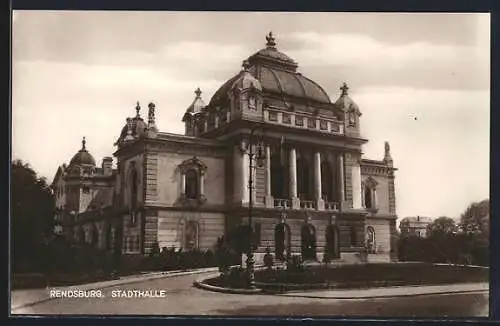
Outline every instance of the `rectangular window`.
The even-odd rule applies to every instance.
[[[277,121],[277,113],[275,112],[269,112],[269,120],[272,121]]]
[[[339,124],[335,122],[331,122],[331,131],[334,132],[338,133],[340,130],[340,126]]]
[[[303,126],[304,124],[304,117],[302,116],[296,116],[295,120],[295,124],[298,126]]]
[[[290,114],[287,114],[283,113],[282,120],[284,124],[290,124],[291,122],[291,118]]]
[[[312,128],[312,129],[316,128],[316,120],[312,118],[308,118],[308,128]]]
[[[326,120],[320,120],[320,129],[323,130],[327,130],[328,128],[328,124]]]

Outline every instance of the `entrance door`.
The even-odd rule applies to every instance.
[[[288,224],[284,223],[281,223],[275,226],[275,253],[276,259],[284,260],[291,254],[290,249],[291,251],[291,245],[290,228]]]
[[[312,224],[307,224],[302,227],[301,232],[301,242],[302,256],[303,260],[316,260],[316,238],[315,229]]]

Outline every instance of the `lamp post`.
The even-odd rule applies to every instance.
[[[262,167],[265,157],[260,143],[255,144],[258,146],[256,154],[254,151],[254,136],[255,130],[260,127],[253,127],[250,132],[249,138],[245,148],[243,148],[243,153],[248,155],[249,159],[249,178],[248,182],[249,196],[249,207],[248,212],[249,228],[249,244],[246,263],[247,267],[248,282],[251,289],[255,289],[255,277],[254,264],[255,266],[254,252],[252,240],[253,236],[252,216],[253,204],[253,176],[254,160],[257,160],[257,167]]]

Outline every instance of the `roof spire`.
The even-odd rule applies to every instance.
[[[266,46],[269,48],[275,48],[276,44],[275,39],[271,30],[268,35],[266,37],[266,42],[267,40]]]
[[[135,109],[136,111],[136,117],[139,118],[140,116],[140,111],[141,109],[140,104],[138,101]]]
[[[201,98],[200,97],[202,93],[201,89],[199,87],[195,90],[195,94],[197,98]]]
[[[342,92],[342,96],[348,95],[348,91],[349,89],[348,85],[344,82],[342,86],[341,85],[340,89]]]
[[[85,135],[82,140],[82,151],[85,151],[86,149],[86,142]]]

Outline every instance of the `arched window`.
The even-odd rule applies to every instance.
[[[181,178],[181,189],[180,202],[186,205],[199,205],[203,204],[206,200],[204,193],[204,176],[206,172],[207,168],[198,158],[194,157],[190,159],[183,162],[179,165],[179,169]]]
[[[365,185],[364,190],[364,204],[366,208],[372,208],[372,202],[371,193],[371,189],[369,188]]]
[[[312,224],[308,223],[301,228],[301,249],[303,261],[304,260],[316,259],[316,235],[315,228]]]
[[[336,259],[340,258],[340,243],[339,230],[336,224],[329,224],[326,229],[326,235],[325,233],[326,243],[325,252],[326,258],[328,261],[332,259]]]
[[[198,172],[193,169],[189,169],[185,174],[185,190],[184,195],[189,199],[198,199],[199,195],[199,179]]]
[[[370,176],[369,176],[366,181],[361,184],[364,184],[363,195],[363,201],[365,208],[370,209],[376,209],[377,207],[376,194],[376,188],[378,184],[375,179],[374,179]]]
[[[367,231],[367,249],[369,253],[375,253],[376,251],[375,231],[372,226],[368,226]]]
[[[291,246],[291,241],[290,226],[283,222],[276,225],[275,230],[275,255],[277,259],[282,260],[286,259],[291,254],[290,250]]]
[[[349,111],[348,116],[349,126],[356,126],[356,113],[353,109],[352,111]]]

